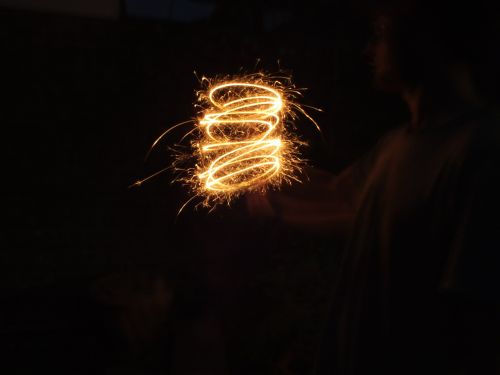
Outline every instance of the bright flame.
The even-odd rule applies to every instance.
[[[301,94],[290,82],[289,77],[272,77],[259,73],[213,84],[206,77],[201,80],[207,84],[207,90],[198,92],[199,104],[203,109],[200,118],[196,121],[187,121],[176,125],[166,130],[153,144],[150,151],[169,133],[180,126],[189,123],[195,123],[195,127],[185,134],[175,149],[177,156],[172,165],[132,185],[137,186],[169,169],[173,169],[180,173],[175,180],[189,184],[195,195],[183,205],[179,212],[196,197],[202,197],[200,204],[215,207],[216,203],[230,202],[234,198],[247,191],[263,191],[271,187],[279,187],[283,182],[298,181],[297,175],[304,161],[300,159],[298,149],[305,144],[290,132],[297,113],[301,113],[319,128],[316,122],[293,100]],[[191,138],[191,152],[186,152],[182,143],[186,138]]]
[[[203,132],[205,138],[200,146],[201,157],[207,157],[211,160],[207,168],[198,174],[198,178],[202,181],[202,185],[206,190],[221,193],[229,193],[244,189],[256,187],[272,180],[280,171],[281,167],[282,149],[285,145],[281,139],[281,113],[284,105],[282,96],[278,91],[268,86],[241,82],[231,82],[218,85],[211,89],[208,96],[213,108],[208,110],[199,124]]]

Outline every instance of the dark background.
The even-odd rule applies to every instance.
[[[366,151],[384,132],[403,121],[406,115],[400,99],[373,90],[368,58],[364,52],[371,33],[370,4],[364,1],[220,1],[182,8],[183,0],[174,9],[158,2],[122,1],[115,18],[94,18],[80,15],[0,8],[2,135],[2,214],[0,264],[0,334],[4,367],[22,373],[43,372],[133,374],[304,374],[311,370],[326,308],[327,295],[340,243],[331,238],[314,236],[284,227],[278,223],[249,217],[242,199],[209,213],[204,209],[176,212],[189,195],[181,186],[169,184],[172,177],[168,172],[137,189],[127,187],[136,180],[158,170],[172,162],[165,144],[176,141],[183,131],[175,133],[144,162],[144,157],[153,140],[169,126],[194,117],[195,91],[200,88],[194,70],[200,76],[286,70],[292,73],[296,86],[307,88],[302,103],[324,109],[323,113],[311,113],[322,127],[323,137],[303,118],[297,124],[299,135],[310,144],[305,153],[311,164],[335,173]]]

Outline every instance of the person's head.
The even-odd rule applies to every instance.
[[[399,0],[376,7],[374,26],[374,38],[369,47],[374,71],[374,79],[377,86],[382,89],[399,92],[429,86],[435,87],[449,84],[456,67],[471,67],[487,53],[491,45],[487,38],[490,31],[489,15],[481,0],[469,3],[457,1],[441,0]]]

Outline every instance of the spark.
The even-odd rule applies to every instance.
[[[202,159],[206,154],[210,160],[208,167],[201,170],[198,176],[202,183],[203,188],[210,192],[230,194],[235,191],[260,185],[273,179],[279,172],[281,168],[281,158],[280,151],[284,145],[279,135],[280,113],[283,108],[283,100],[279,92],[267,86],[241,82],[231,82],[218,85],[210,90],[209,99],[215,110],[205,114],[199,124],[205,136],[205,142],[200,145],[200,155]]]
[[[177,127],[194,122],[194,127],[184,134],[180,141],[190,140],[190,151],[173,149],[177,154],[172,165],[167,167],[179,172],[175,180],[188,185],[194,195],[182,206],[181,211],[196,197],[200,197],[199,204],[213,208],[220,203],[229,203],[235,198],[249,191],[264,191],[271,188],[279,188],[284,182],[299,181],[298,175],[305,161],[300,158],[299,149],[306,144],[294,135],[294,121],[300,113],[320,129],[314,119],[294,99],[301,94],[290,82],[290,77],[272,77],[261,73],[239,77],[213,81],[203,77],[201,81],[207,88],[198,92],[198,105],[201,109],[198,119],[184,122],[171,127],[156,139],[149,152],[168,134]],[[163,172],[162,170],[132,185],[137,186]]]

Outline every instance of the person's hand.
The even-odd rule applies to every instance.
[[[275,209],[272,205],[270,201],[268,192],[250,192],[245,195],[245,201],[247,209],[251,216],[265,218],[275,218],[277,214]]]
[[[284,184],[279,191],[253,192],[246,194],[246,202],[249,213],[254,216],[265,217],[271,218],[287,211],[294,211],[301,210],[308,207],[309,201],[319,203],[322,199],[327,199],[326,195],[328,194],[329,186],[333,177],[331,173],[318,169],[312,168],[308,168],[299,175],[299,180],[304,182],[295,182],[291,184]]]
[[[302,183],[295,183],[284,187],[279,191],[271,191],[264,193],[251,193],[246,195],[246,202],[249,213],[253,216],[278,219],[287,224],[309,230],[323,232],[337,230],[341,232],[347,231],[349,225],[353,218],[353,211],[351,205],[351,201],[342,190],[338,178],[327,172],[318,169],[308,168],[301,177]],[[341,180],[347,180],[343,176]]]

